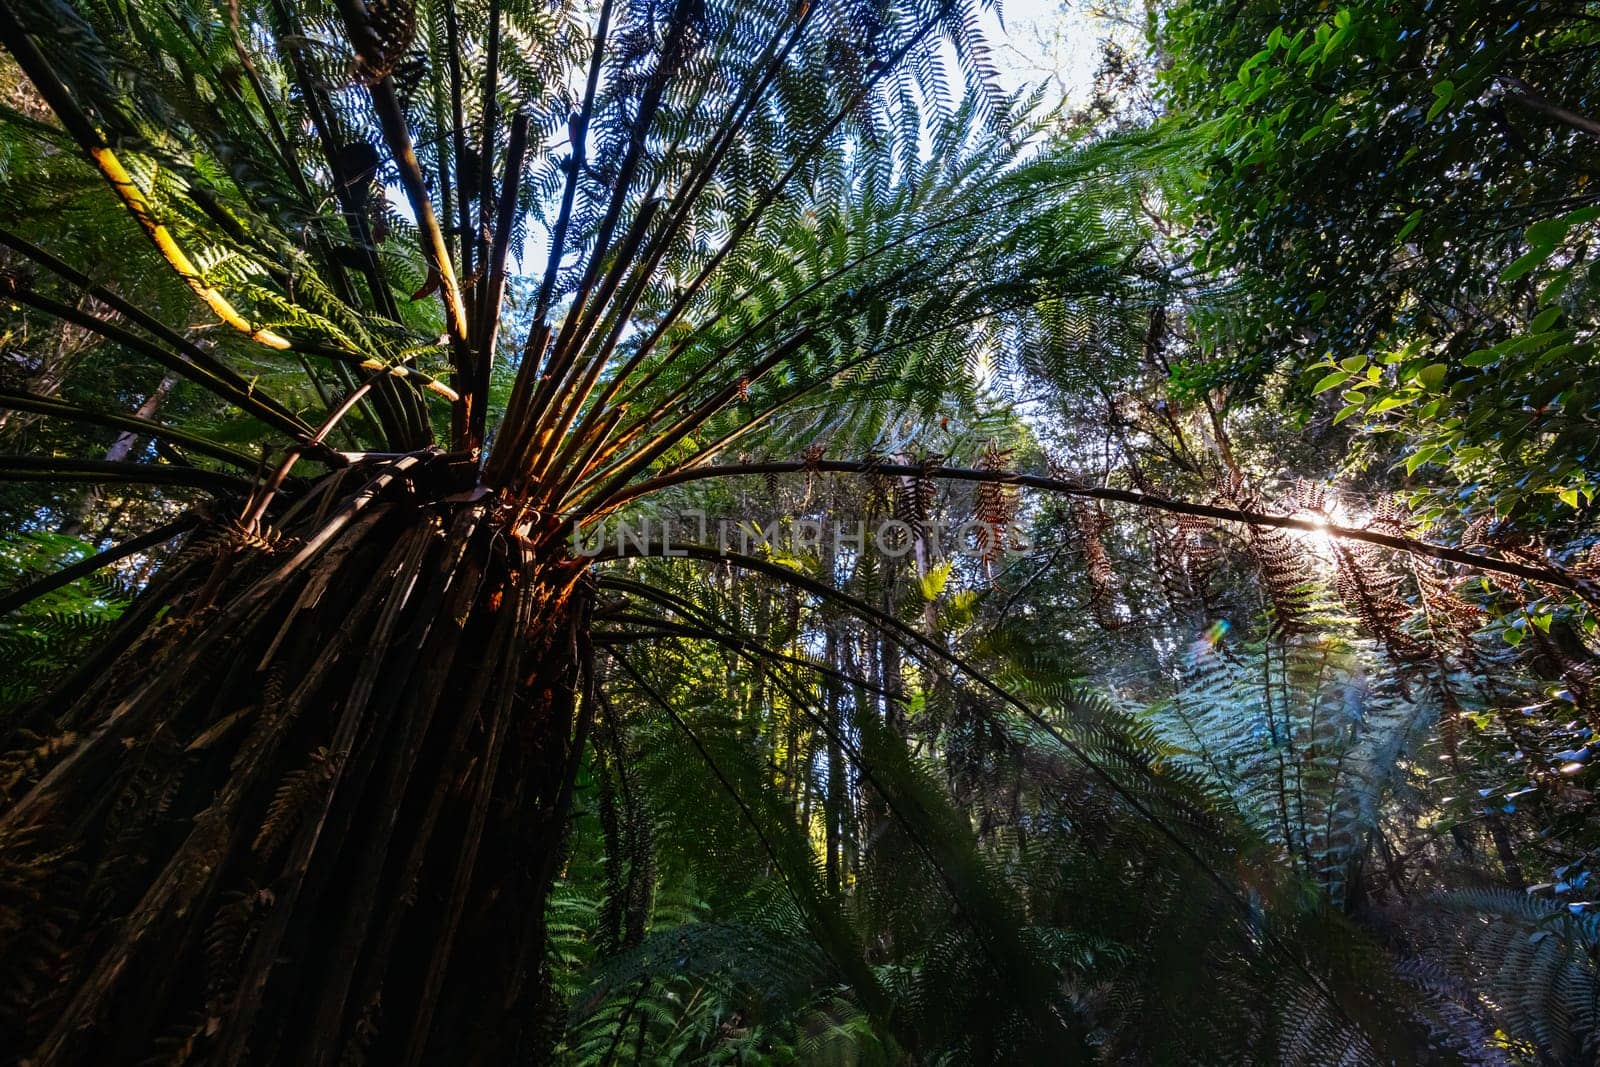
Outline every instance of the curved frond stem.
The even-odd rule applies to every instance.
[[[403,109],[394,91],[391,77],[386,77],[370,87],[370,98],[385,141],[397,166],[401,185],[416,219],[424,259],[440,280],[439,290],[445,310],[455,372],[453,387],[458,394],[471,388],[473,370],[469,347],[469,323],[448,245],[440,228],[421,167],[416,155]],[[453,446],[462,451],[471,451],[478,443],[469,441],[463,401],[457,400],[453,409]]]
[[[152,464],[113,460],[11,455],[0,455],[0,481],[38,482],[67,481],[107,484],[137,484],[183,486],[228,493],[249,489],[250,481],[239,476],[201,468],[171,464]]]
[[[0,38],[69,133],[91,159],[126,208],[173,270],[221,321],[267,347],[282,350],[290,345],[286,338],[266,328],[251,324],[218,290],[210,286],[165,225],[157,219],[152,206],[116,154],[74,100],[13,15],[8,9],[0,23]]]
[[[344,417],[349,414],[374,386],[390,373],[386,368],[373,374],[349,393],[341,403],[330,412],[308,442],[291,448],[266,482],[257,488],[250,503],[246,507],[240,521],[241,528],[250,534],[255,534],[272,500],[306,450],[319,446]]]
[[[597,230],[585,271],[573,296],[571,307],[556,342],[555,351],[574,358],[624,275],[635,264],[634,257],[650,223],[654,205],[648,202],[656,187],[654,180],[648,188],[645,207],[636,215],[614,257],[610,241],[625,207],[640,165],[645,158],[646,139],[659,108],[669,79],[675,74],[682,59],[682,45],[687,26],[687,5],[681,4],[674,11],[671,29],[644,95],[629,126],[628,147],[613,186],[605,214]],[[591,303],[590,295],[604,270],[606,278]]]
[[[63,321],[72,323],[153,360],[165,368],[202,386],[269,425],[284,431],[296,440],[305,440],[314,431],[296,417],[282,413],[287,410],[281,403],[269,400],[256,390],[237,386],[211,371],[132,332],[73,306],[45,296],[24,285],[13,275],[0,273],[0,293]]]
[[[529,118],[524,112],[517,112],[512,121],[504,177],[495,214],[492,246],[488,248],[480,282],[479,323],[476,332],[477,366],[469,401],[469,433],[473,440],[483,441],[486,429],[489,392],[506,283],[506,266],[528,142]]]
[[[465,177],[466,155],[466,125],[464,105],[464,81],[461,63],[461,38],[457,6],[453,3],[440,4],[445,33],[446,66],[450,110],[449,139],[454,173],[456,224],[461,243],[460,250],[462,271],[470,275],[473,269],[470,210],[469,206],[470,194]],[[451,185],[449,169],[440,163],[442,211],[448,218],[452,207],[450,200]]]
[[[481,128],[477,226],[473,228],[472,239],[476,245],[473,259],[478,265],[479,283],[477,289],[480,319],[495,312],[482,297],[489,274],[491,207],[494,203],[494,174],[492,164],[499,118],[498,107],[502,21],[501,0],[489,0],[487,14],[488,36],[482,74],[483,82],[479,123]],[[473,333],[472,342],[481,347],[482,333]],[[448,215],[448,203],[442,209]],[[469,239],[463,234],[463,243]]]
[[[190,340],[106,287],[93,283],[89,277],[53,255],[15,234],[0,228],[0,243],[39,264],[181,352],[182,360],[170,357],[153,345],[141,350],[164,366],[219,395],[297,438],[311,432],[311,427],[282,404],[259,392],[243,377]],[[46,299],[21,286],[19,281],[7,278],[13,296],[28,301],[47,313],[59,316],[63,307],[78,313],[68,305],[52,301],[46,306],[40,303]],[[83,321],[75,321],[77,325],[100,332],[96,327]]]
[[[1070,496],[1123,503],[1145,508],[1255,526],[1267,526],[1357,541],[1564,588],[1593,606],[1600,607],[1600,590],[1590,581],[1554,566],[1541,566],[1379,531],[1323,523],[1290,515],[1276,515],[1175,499],[1138,491],[1092,486],[1079,482],[1036,475],[943,466],[928,468],[910,465],[821,460],[815,463],[787,461],[690,468],[664,474],[618,490],[607,499],[606,510],[670,486],[704,479],[811,471],[865,475],[875,473],[1007,485]]]
[[[100,570],[124,558],[164,544],[198,525],[203,519],[199,513],[191,511],[170,522],[70,565],[0,596],[0,617],[6,616],[36,599]]]
[[[584,164],[588,130],[594,111],[594,104],[615,0],[603,0],[596,25],[582,106],[569,128],[570,144],[568,167],[561,202],[552,232],[547,266],[536,300],[533,318],[535,337],[547,318],[565,250],[579,180]],[[536,376],[543,352],[534,352],[531,347],[525,349],[523,375]]]
[[[39,414],[51,417],[97,425],[163,440],[246,470],[253,471],[260,465],[255,457],[204,437],[137,416],[93,410],[56,398],[41,396],[23,391],[0,388],[0,408]]]

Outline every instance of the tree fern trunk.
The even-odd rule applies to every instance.
[[[558,868],[566,809],[584,740],[588,583],[551,533],[526,538],[506,529],[494,501],[460,502],[442,455],[329,476],[288,509],[280,529],[255,538],[223,537],[191,549],[137,605],[105,654],[10,734],[0,785],[9,785],[0,822],[0,954],[15,1001],[5,1005],[3,1044],[50,1063],[98,1063],[160,1055],[216,1063],[511,1062],[540,1059],[545,895]]]

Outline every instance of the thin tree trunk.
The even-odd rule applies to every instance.
[[[53,397],[58,393],[73,364],[84,352],[98,343],[98,339],[91,333],[70,322],[59,320],[55,324],[56,337],[47,354],[27,380],[27,389],[38,396]],[[11,426],[12,416],[17,413],[7,408],[0,408],[0,436]],[[82,310],[89,302],[88,297],[80,297],[73,305]]]
[[[1492,814],[1485,820],[1504,872],[1507,884],[1514,889],[1521,890],[1525,888],[1526,881],[1504,820],[1497,814]]]
[[[101,505],[104,498],[104,486],[94,485],[84,494],[75,516],[63,525],[61,532],[69,536],[81,536],[91,519],[102,510]],[[153,419],[178,381],[177,376],[169,373],[162,378],[155,389],[144,399],[134,413],[135,418]],[[127,461],[131,456],[140,436],[132,431],[120,432],[102,457],[109,461]],[[95,540],[102,541],[109,537],[109,523]]]
[[[829,892],[838,893],[841,886],[841,836],[844,783],[843,754],[837,739],[840,726],[840,695],[832,678],[823,680],[825,696],[824,712],[828,723],[826,746],[827,760],[827,783],[824,801],[825,835],[825,871]],[[831,623],[826,633],[824,659],[830,671],[839,670],[838,655],[839,637]]]

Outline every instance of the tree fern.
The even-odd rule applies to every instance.
[[[128,494],[130,531],[84,565],[137,560],[192,529],[184,549],[137,574],[139,590],[54,689],[6,722],[4,849],[8,1042],[44,1063],[155,1055],[212,1062],[539,1062],[566,1048],[605,1059],[838,1055],[983,1061],[1108,1054],[1190,1057],[1197,1044],[1171,1020],[1138,1036],[1135,1009],[1216,966],[1243,992],[1209,1034],[1218,1049],[1411,1048],[1411,1020],[1356,996],[1315,910],[1256,906],[1232,863],[1262,849],[1201,772],[1099,701],[1029,699],[1001,681],[1056,685],[963,634],[998,559],[952,564],[925,525],[954,500],[992,530],[1018,506],[1018,487],[1239,523],[1287,631],[1296,631],[1289,532],[1310,521],[1264,511],[1241,483],[1205,504],[1013,469],[983,379],[1096,347],[1116,358],[1161,295],[1134,251],[1136,192],[1110,178],[1140,144],[1065,145],[998,92],[971,1],[323,3],[0,2],[0,38],[43,106],[0,114],[15,204],[90,204],[141,250],[103,273],[70,234],[8,218],[2,292],[20,331],[94,339],[55,389],[9,389],[29,414],[149,439],[122,459],[96,457],[89,436],[31,428],[1,465],[11,517],[44,525],[75,502],[55,488],[93,482]],[[915,517],[918,564],[687,549],[694,562],[631,563],[662,544],[580,557],[573,535],[696,500],[691,482],[732,498],[740,475],[798,476],[770,498],[814,515],[876,478],[879,503]],[[1585,581],[1505,549],[1473,551],[1372,530],[1337,529],[1342,538],[1494,570],[1587,597]],[[1279,841],[1329,872],[1345,857],[1350,798],[1336,769],[1320,808],[1342,826]],[[176,380],[172,409],[124,417],[132,387],[89,380],[111,358]],[[1147,909],[1092,852],[1099,843],[1133,843],[1160,893]],[[607,844],[567,865],[573,806],[592,792]],[[996,765],[1014,777],[1012,796],[977,799],[966,785]],[[46,578],[15,591],[23,607],[67,588]],[[1013,873],[1057,865],[1038,895]],[[671,917],[669,904],[688,898],[720,912]],[[604,869],[594,895],[561,876]],[[928,716],[909,729],[915,671]],[[1290,664],[1276,684],[1317,693]],[[1334,759],[1360,749],[1335,730]]]

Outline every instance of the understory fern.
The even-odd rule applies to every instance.
[[[1234,641],[1195,641],[1174,694],[1149,710],[1149,720],[1181,763],[1225,789],[1241,813],[1295,865],[1321,884],[1337,907],[1346,904],[1349,880],[1409,748],[1421,743],[1440,710],[1418,690],[1402,690],[1368,642],[1321,629],[1315,631]]]
[[[1458,889],[1437,895],[1415,918],[1416,945],[1431,963],[1417,968],[1418,983],[1440,996],[1492,1017],[1507,1037],[1507,1052],[1518,1058],[1548,1057],[1551,1063],[1593,1062],[1600,1049],[1600,920],[1583,905],[1565,905],[1531,893],[1501,889]]]
[[[133,595],[127,580],[114,570],[86,576],[0,618],[0,659],[7,667],[0,684],[0,715],[44,692],[103,638]],[[93,548],[75,537],[37,532],[9,540],[0,546],[0,591],[13,591],[45,573],[93,553]]]

